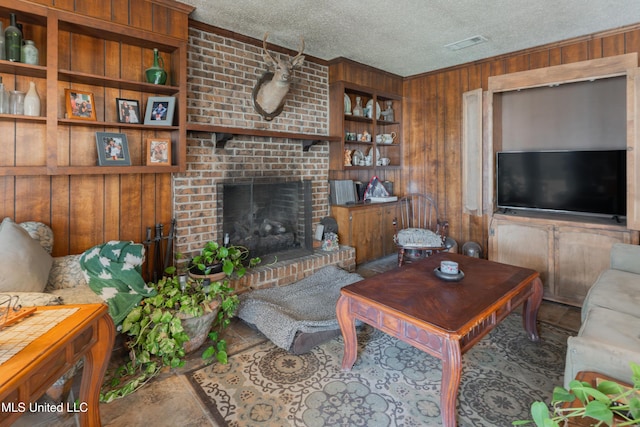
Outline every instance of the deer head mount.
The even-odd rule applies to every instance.
[[[291,85],[293,69],[302,64],[305,58],[302,54],[304,47],[304,40],[301,36],[301,42],[299,50],[296,56],[285,61],[274,58],[268,51],[266,41],[269,33],[266,33],[263,39],[263,57],[270,71],[266,71],[258,81],[253,89],[252,96],[255,110],[266,120],[271,120],[276,117],[281,113],[284,106],[284,102]]]

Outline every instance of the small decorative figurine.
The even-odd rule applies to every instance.
[[[356,105],[353,109],[353,115],[356,116],[364,116],[364,111],[362,105],[362,101],[360,96],[356,96]]]
[[[345,149],[344,152],[344,166],[352,166],[352,154],[351,150],[347,149]]]
[[[339,249],[338,238],[337,234],[330,232],[328,232],[324,234],[324,239],[322,245],[322,250],[327,251],[334,251]]]

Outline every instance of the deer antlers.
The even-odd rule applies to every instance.
[[[269,33],[270,32],[266,32],[263,39],[263,45],[264,55],[266,55],[272,62],[276,63],[276,60],[272,57],[267,48],[267,40]],[[299,49],[297,55],[290,60],[291,63],[293,63],[300,57],[301,57],[304,50],[305,45],[304,38],[302,35]]]

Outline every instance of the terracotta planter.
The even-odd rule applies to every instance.
[[[188,273],[189,277],[195,280],[203,280],[208,279],[212,282],[220,281],[224,279],[226,275],[222,270],[222,264],[216,264],[218,265],[211,266],[209,274],[201,274],[200,269],[199,271],[195,265],[190,268]]]
[[[211,310],[198,317],[194,317],[179,313],[178,316],[181,320],[185,332],[190,337],[189,341],[185,342],[183,346],[186,353],[190,353],[200,348],[206,339],[220,308],[220,302],[217,300],[213,300],[209,306]]]
[[[220,281],[224,279],[226,276],[224,272],[205,275],[196,274],[191,272],[188,273],[188,274],[190,278],[194,279],[195,280],[203,280],[208,279],[212,282]]]

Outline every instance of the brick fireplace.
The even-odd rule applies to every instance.
[[[310,221],[312,230],[329,213],[328,188],[329,150],[327,141],[317,144],[304,151],[302,141],[285,138],[236,135],[222,147],[216,147],[216,135],[210,132],[190,131],[187,136],[187,171],[173,176],[174,204],[173,209],[177,221],[176,228],[175,250],[186,258],[193,256],[209,240],[223,241],[224,233],[220,186],[225,183],[258,180],[277,180],[287,182],[308,182],[310,193]],[[328,134],[329,102],[328,68],[306,60],[294,73],[294,85],[289,93],[283,113],[271,121],[266,121],[253,109],[251,94],[254,84],[265,70],[260,47],[216,34],[211,29],[191,27],[188,56],[188,122],[212,124],[232,127],[269,130],[297,133]],[[355,269],[355,251],[351,248],[329,253],[318,251],[304,257],[259,267],[237,284],[239,291],[250,288],[285,285],[305,277],[324,265],[337,264],[349,270]]]
[[[233,180],[218,185],[218,202],[222,201],[222,227],[225,240],[231,244],[248,248],[250,257],[262,257],[263,262],[272,262],[277,259],[286,259],[310,254],[313,250],[311,222],[311,181],[285,181],[278,179],[253,179],[239,182]]]

